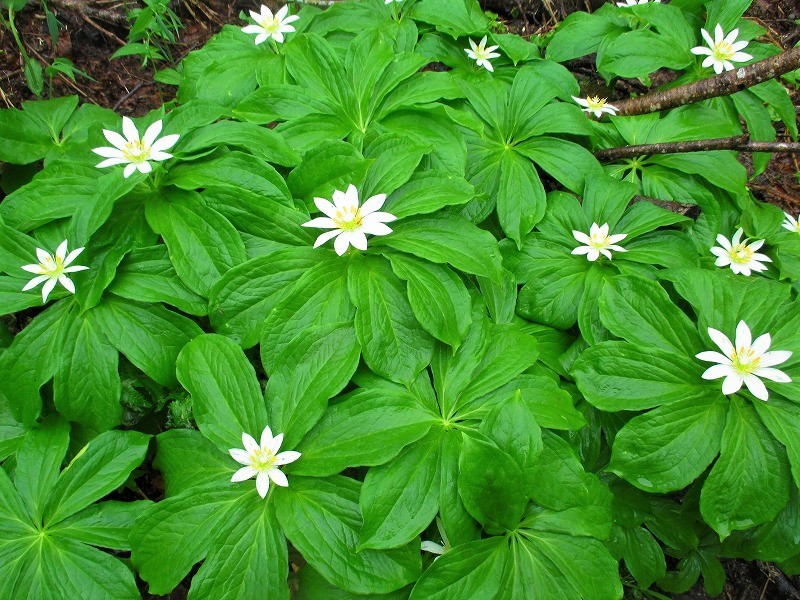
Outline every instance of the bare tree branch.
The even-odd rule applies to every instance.
[[[800,46],[750,65],[696,82],[661,91],[657,91],[626,100],[613,102],[620,115],[634,115],[650,113],[694,103],[711,98],[730,95],[800,68]]]
[[[601,161],[610,161],[625,158],[630,158],[660,154],[670,154],[722,150],[732,150],[742,152],[768,152],[800,153],[800,143],[786,142],[768,142],[750,141],[749,135],[734,136],[736,137],[661,143],[628,146],[605,149],[595,152],[595,157]]]

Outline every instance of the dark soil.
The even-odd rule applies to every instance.
[[[142,67],[137,57],[109,60],[110,56],[126,42],[129,24],[126,12],[140,4],[130,0],[51,0],[47,3],[61,23],[57,45],[53,46],[41,6],[35,1],[17,16],[17,25],[28,52],[46,65],[58,57],[70,58],[77,68],[89,74],[94,80],[79,77],[75,83],[59,75],[53,81],[53,96],[77,94],[82,101],[110,108],[129,115],[141,115],[171,99],[176,88],[155,82],[153,65]],[[237,23],[240,10],[254,8],[260,3],[256,0],[180,0],[171,4],[184,26],[178,44],[170,49],[175,62],[202,45],[226,23]],[[787,578],[772,566],[762,563],[732,560],[724,562],[728,579],[720,598],[724,600],[800,600],[800,578]],[[596,9],[604,0],[481,0],[485,8],[497,13],[509,30],[524,35],[547,32],[572,11]],[[796,214],[800,211],[800,184],[797,177],[800,166],[797,155],[777,155],[771,162],[766,172],[751,182],[750,188],[758,198]],[[795,22],[800,16],[800,0],[756,0],[747,15],[767,30],[766,38],[786,50],[800,42],[800,29]],[[0,108],[16,106],[33,97],[26,86],[19,54],[13,38],[7,30],[0,28]],[[163,481],[151,470],[137,479],[142,493],[153,500],[163,495]],[[678,597],[682,600],[704,600],[709,598],[699,583],[688,593]],[[593,78],[592,61],[575,63],[574,68],[579,77]],[[618,82],[617,93],[621,96],[633,91],[643,91],[636,82]],[[188,592],[188,578],[172,594],[159,598],[184,599]],[[800,94],[796,89],[793,93],[796,106],[800,105]],[[146,598],[157,598],[146,593],[146,584],[141,585]],[[159,63],[158,70],[172,65]]]

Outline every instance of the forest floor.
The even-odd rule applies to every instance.
[[[90,75],[91,79],[80,77],[74,82],[60,75],[53,79],[53,96],[77,94],[83,102],[93,103],[132,116],[141,115],[173,98],[175,87],[155,82],[152,62],[143,68],[137,56],[110,60],[110,56],[125,43],[130,25],[127,12],[142,5],[132,0],[49,0],[47,4],[57,17],[60,25],[57,43],[53,44],[41,4],[33,2],[16,17],[16,24],[28,52],[46,65],[58,57],[70,58],[76,68]],[[174,63],[201,46],[226,23],[241,24],[240,12],[258,6],[259,0],[173,0],[171,5],[184,24],[177,43],[169,48]],[[572,11],[597,8],[603,0],[480,0],[485,8],[494,12],[510,31],[524,35],[546,33]],[[800,600],[800,578],[786,578],[772,566],[762,563],[730,560],[724,563],[728,579],[720,598],[724,600]],[[800,210],[799,156],[783,154],[775,156],[764,174],[749,183],[755,197],[797,214]],[[766,29],[768,39],[785,50],[800,43],[800,0],[756,0],[746,15]],[[19,107],[22,102],[34,98],[27,87],[17,46],[9,30],[0,27],[0,108]],[[597,79],[585,62],[569,65],[581,79]],[[678,600],[701,600],[709,598],[700,584]],[[615,90],[609,90],[609,98],[624,97],[631,85],[624,82]],[[168,598],[175,600],[185,598],[186,586],[180,586]],[[800,90],[793,90],[794,106],[800,106]],[[588,82],[603,86],[602,81]],[[786,137],[779,129],[779,139]],[[158,68],[169,66],[159,62]]]

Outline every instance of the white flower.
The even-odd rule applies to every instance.
[[[716,239],[719,245],[709,249],[717,258],[715,265],[721,267],[729,266],[734,273],[749,276],[752,271],[760,272],[766,270],[767,266],[760,263],[767,262],[772,262],[769,257],[756,251],[762,247],[764,240],[757,240],[748,244],[748,239],[742,240],[743,230],[739,227],[730,241],[720,233]]]
[[[450,550],[451,546],[443,526],[441,519],[437,516],[436,521],[437,528],[443,543],[442,545],[432,541],[421,541],[421,550],[438,555],[434,560],[438,560],[439,556]]]
[[[785,217],[785,221],[783,222],[782,227],[790,231],[800,233],[800,224],[797,219],[787,213],[784,213]]]
[[[615,4],[619,7],[627,7],[646,4],[650,1],[648,0],[633,0],[627,0],[624,2],[618,2]],[[655,3],[660,3],[662,0],[651,0]]]
[[[343,255],[350,244],[360,250],[367,250],[366,234],[375,235],[386,235],[393,232],[385,223],[397,220],[394,215],[384,212],[377,212],[383,205],[386,199],[385,193],[369,197],[360,208],[357,188],[351,184],[345,193],[336,189],[333,194],[333,203],[323,198],[313,198],[317,208],[326,215],[304,223],[303,226],[333,230],[320,234],[313,247],[316,248],[335,237],[334,248],[338,255]]]
[[[464,49],[468,56],[470,58],[476,61],[477,66],[482,67],[491,72],[493,72],[493,67],[489,59],[497,58],[501,54],[494,52],[499,46],[492,46],[486,47],[487,40],[487,36],[484,36],[478,45],[471,39],[468,40],[471,47]]]
[[[752,342],[751,331],[744,321],[739,321],[736,330],[735,347],[724,333],[712,328],[708,328],[709,336],[723,352],[709,351],[701,352],[695,356],[702,361],[718,363],[708,368],[702,375],[703,379],[710,380],[724,377],[722,392],[727,395],[735,393],[744,385],[756,398],[766,401],[769,393],[759,377],[782,383],[788,383],[792,380],[783,372],[772,367],[788,360],[792,356],[792,351],[776,351],[768,352],[771,342],[770,334],[765,333]]]
[[[75,287],[73,283],[65,274],[89,269],[87,266],[69,266],[85,248],[78,248],[67,254],[68,243],[65,239],[57,248],[54,256],[39,248],[35,249],[40,264],[25,265],[20,268],[37,276],[32,279],[23,287],[22,291],[28,291],[45,281],[42,291],[43,302],[47,301],[48,296],[58,282],[71,293],[75,294]]]
[[[596,261],[599,257],[601,253],[609,259],[612,259],[611,249],[618,252],[624,252],[627,250],[615,244],[625,238],[628,234],[623,234],[609,235],[609,226],[607,223],[601,226],[594,222],[591,226],[589,235],[579,231],[573,230],[572,234],[577,241],[585,245],[577,247],[570,253],[574,255],[587,255],[588,261]]]
[[[618,108],[613,105],[607,103],[607,99],[598,96],[594,97],[590,96],[585,99],[583,99],[576,97],[572,97],[574,101],[582,107],[583,112],[592,113],[598,118],[602,117],[603,113],[607,113],[613,116],[617,114]]]
[[[715,36],[713,40],[706,29],[701,29],[701,33],[708,46],[700,46],[692,48],[691,52],[696,55],[708,55],[701,65],[705,68],[712,66],[717,74],[735,69],[733,62],[745,62],[750,60],[754,57],[741,51],[748,45],[748,41],[736,41],[740,30],[734,29],[726,37],[722,26],[717,24],[715,30]]]
[[[392,3],[393,1],[399,3],[403,1],[404,0],[384,0],[384,4],[386,4],[387,5]]]
[[[280,487],[288,487],[288,481],[285,474],[277,467],[291,463],[300,458],[301,454],[295,451],[278,452],[282,443],[284,435],[283,433],[273,437],[270,427],[266,426],[262,433],[259,445],[253,437],[246,433],[242,434],[243,449],[230,449],[229,453],[237,462],[245,466],[236,471],[230,480],[234,482],[241,482],[256,476],[256,489],[261,497],[265,499],[269,486],[270,480]]]
[[[262,5],[260,9],[260,13],[253,11],[249,11],[250,16],[256,23],[256,25],[248,25],[242,28],[242,31],[247,34],[256,34],[255,43],[257,46],[272,37],[276,43],[283,43],[284,39],[284,34],[294,32],[295,28],[289,24],[299,19],[298,15],[288,15],[289,5],[281,7],[273,16],[272,11],[266,6]]]
[[[128,163],[123,173],[126,179],[137,169],[142,173],[148,173],[152,172],[152,167],[148,161],[161,161],[172,158],[172,154],[164,152],[176,144],[180,136],[176,134],[165,136],[156,141],[162,129],[162,121],[158,120],[148,127],[144,134],[140,139],[138,131],[131,119],[127,117],[122,117],[122,129],[125,137],[115,132],[103,129],[104,136],[114,146],[94,148],[93,152],[108,159],[96,165],[99,168]]]

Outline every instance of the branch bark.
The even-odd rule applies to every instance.
[[[800,143],[788,142],[776,142],[750,141],[749,135],[734,136],[736,137],[659,143],[627,146],[606,149],[595,152],[595,157],[601,161],[610,161],[619,159],[660,154],[670,154],[722,150],[732,150],[742,152],[767,152],[800,153]]]
[[[614,102],[619,115],[632,115],[645,114],[685,105],[716,97],[727,96],[800,68],[800,47],[795,47],[785,52],[744,67],[692,83],[661,91],[657,91],[626,100]]]

